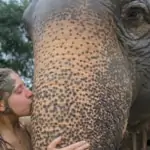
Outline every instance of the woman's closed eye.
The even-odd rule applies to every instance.
[[[16,88],[15,93],[17,94],[21,94],[23,90],[23,86],[21,85],[20,85]]]

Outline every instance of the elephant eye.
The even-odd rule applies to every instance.
[[[144,10],[139,8],[130,8],[132,9],[128,10],[126,17],[127,19],[131,21],[135,21],[140,19],[144,19]]]
[[[122,5],[121,10],[121,16],[120,20],[122,27],[126,33],[130,38],[130,36],[132,37],[133,35],[133,39],[136,38],[143,38],[148,35],[149,35],[150,29],[150,2],[145,1],[141,0],[132,0],[134,1],[127,2]]]
[[[139,3],[134,1],[126,5],[125,6],[122,11],[122,18],[127,24],[133,26],[131,25],[135,25],[137,26],[146,21],[147,23],[147,16],[150,16],[149,14],[149,10],[145,4],[143,3]]]

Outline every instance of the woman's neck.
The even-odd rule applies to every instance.
[[[2,132],[7,130],[11,132],[14,132],[15,134],[16,129],[19,128],[19,118],[18,117],[14,115],[10,115],[0,114],[0,133],[2,133]]]

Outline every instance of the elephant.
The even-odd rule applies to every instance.
[[[83,140],[90,142],[90,150],[115,150],[119,149],[127,131],[133,131],[139,127],[146,127],[150,119],[150,62],[150,0],[31,0],[23,15],[23,21],[27,31],[33,42],[34,58],[34,78],[33,85],[34,97],[32,107],[31,123],[32,131],[32,141],[34,150],[45,150],[49,142],[58,136],[62,136],[62,142],[57,146],[60,148],[78,141]],[[135,149],[135,143],[132,149]]]

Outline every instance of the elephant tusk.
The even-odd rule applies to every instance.
[[[137,141],[136,137],[136,133],[134,133],[136,132],[132,133],[132,140],[133,146],[133,150],[137,150],[137,143],[136,139]]]
[[[143,126],[142,133],[142,150],[147,150],[147,134],[146,130],[147,128],[147,124],[145,129]]]

